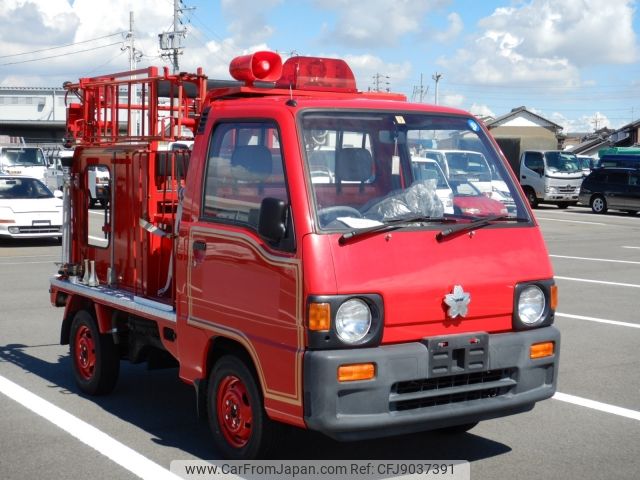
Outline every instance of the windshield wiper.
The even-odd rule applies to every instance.
[[[436,240],[441,241],[453,235],[464,232],[478,229],[490,225],[495,222],[500,221],[529,222],[528,218],[512,217],[505,215],[494,215],[492,216],[482,217],[468,223],[456,226],[443,230],[436,235]]]
[[[446,217],[432,217],[420,215],[413,216],[404,216],[388,220],[381,224],[365,228],[350,231],[342,235],[339,239],[339,243],[342,245],[351,240],[369,234],[382,232],[402,228],[405,224],[416,223],[455,223],[458,221],[454,218]]]

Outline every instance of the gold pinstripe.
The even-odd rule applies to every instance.
[[[302,405],[302,389],[301,380],[302,358],[304,346],[303,297],[301,271],[301,263],[299,259],[285,258],[271,254],[263,249],[261,245],[249,236],[240,232],[235,232],[209,227],[198,226],[190,228],[187,277],[188,307],[188,314],[187,323],[192,326],[206,329],[220,335],[236,340],[246,348],[253,360],[262,385],[265,398],[271,399],[298,406]],[[268,386],[261,361],[251,340],[242,331],[207,320],[198,318],[193,315],[191,273],[193,266],[193,240],[194,234],[200,234],[209,238],[231,239],[243,243],[251,248],[254,252],[268,263],[275,266],[293,268],[295,273],[296,293],[296,310],[293,328],[297,330],[296,356],[294,373],[295,377],[294,394],[274,390]],[[276,320],[281,326],[285,326],[282,321]],[[269,317],[272,322],[268,324],[273,325],[273,319]],[[257,322],[266,324],[266,322]]]

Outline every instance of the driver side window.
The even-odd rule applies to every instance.
[[[525,155],[525,161],[524,163],[526,167],[534,171],[539,171],[544,169],[544,164],[542,154],[538,152],[530,152]]]
[[[273,122],[264,122],[237,122],[221,123],[214,129],[209,148],[209,156],[207,161],[203,211],[206,219],[240,224],[257,230],[261,202],[265,198],[270,197],[279,199],[289,203],[284,173],[278,128]]]

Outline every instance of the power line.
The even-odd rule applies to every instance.
[[[81,44],[87,43],[114,36],[123,34],[127,32],[119,32],[87,40],[77,42],[64,45],[56,46],[32,51],[0,56],[0,59],[13,57],[31,54],[58,49]]]
[[[121,45],[122,42],[117,42],[108,44],[96,47],[70,52],[66,52],[66,53],[42,57],[35,59],[25,60],[14,62],[2,63],[0,66],[4,66],[20,64],[39,61],[71,55],[100,49],[116,45]]]

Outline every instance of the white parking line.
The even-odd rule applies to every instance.
[[[640,246],[623,246],[620,248],[631,249],[640,249]]]
[[[15,265],[36,264],[48,264],[52,265],[56,263],[52,260],[48,261],[44,261],[26,262],[4,262],[0,261],[0,265]]]
[[[616,282],[604,281],[599,280],[585,279],[570,277],[558,276],[554,276],[555,279],[574,281],[590,283],[602,284],[636,288],[640,288],[640,285],[636,284],[632,284]]]
[[[612,405],[567,394],[556,392],[552,398],[562,401],[585,407],[612,414],[636,420],[640,420],[640,412],[625,408]]]
[[[556,312],[555,315],[559,317],[589,321],[595,322],[614,325],[635,328],[640,328],[640,324],[636,324],[632,323],[613,320],[603,319],[592,317],[583,316]]]
[[[555,258],[573,259],[580,260],[593,261],[606,262],[617,263],[632,264],[636,264],[640,265],[640,261],[630,261],[624,260],[606,259],[596,258],[582,257],[572,256],[554,255],[550,254],[549,256]]]
[[[181,478],[164,468],[94,427],[0,375],[0,392],[52,423],[129,471],[141,478],[154,479],[158,478],[175,480]]]
[[[609,224],[596,222],[582,221],[573,220],[557,219],[545,217],[536,217],[537,220],[542,220],[553,221],[569,223],[587,224],[594,225],[609,226],[613,226],[615,225]]]

